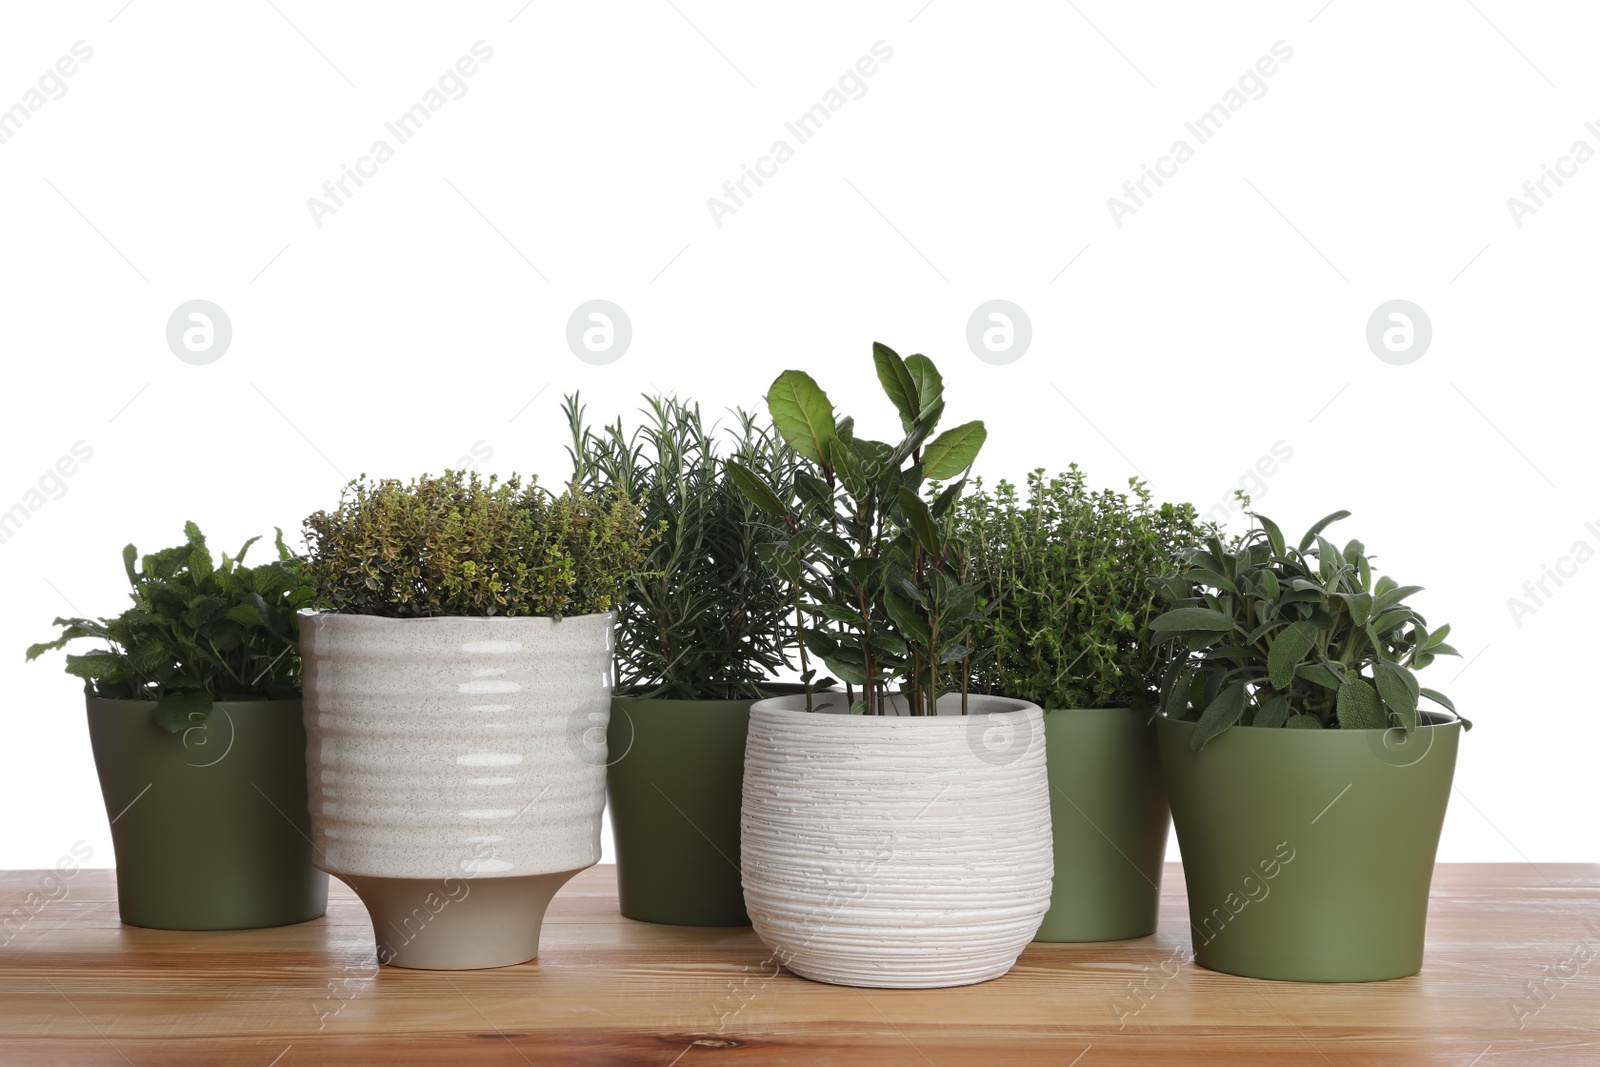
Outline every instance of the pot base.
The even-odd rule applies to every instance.
[[[831,971],[784,964],[785,969],[802,978],[820,983],[857,988],[914,989],[952,988],[979,984],[1002,977],[1012,969],[1013,961],[1007,962],[975,972],[961,973],[948,966],[933,965],[925,974],[909,973],[902,969],[882,974],[864,968],[846,967]]]
[[[548,874],[502,877],[397,878],[338,874],[355,892],[369,911],[377,943],[378,963],[413,969],[458,970],[503,967],[531,961],[538,955],[540,935],[546,910],[555,893],[583,868]]]

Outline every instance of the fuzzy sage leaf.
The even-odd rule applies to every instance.
[[[1229,545],[1214,538],[1205,549],[1184,552],[1177,581],[1158,582],[1167,610],[1148,625],[1151,639],[1171,651],[1161,679],[1160,704],[1166,714],[1186,716],[1206,726],[1195,734],[1197,746],[1234,726],[1303,729],[1416,729],[1426,724],[1418,702],[1425,697],[1453,713],[1454,709],[1443,695],[1418,685],[1415,674],[1439,656],[1456,652],[1438,637],[1446,625],[1431,633],[1424,618],[1405,601],[1421,588],[1400,585],[1385,575],[1374,578],[1365,544],[1352,538],[1340,549],[1322,531],[1349,514],[1339,510],[1316,522],[1295,547],[1289,547],[1275,523],[1255,515],[1252,529]],[[1231,695],[1235,686],[1244,701],[1236,716]]]

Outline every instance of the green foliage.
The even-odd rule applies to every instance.
[[[849,687],[853,708],[870,715],[891,711],[890,695],[902,696],[910,715],[929,714],[939,696],[959,688],[964,696],[973,664],[982,653],[975,630],[983,617],[976,586],[963,580],[964,550],[955,529],[956,505],[986,434],[982,422],[967,423],[933,437],[944,408],[942,377],[925,355],[903,358],[885,345],[874,344],[874,363],[882,388],[898,414],[904,437],[895,445],[855,436],[853,418],[837,418],[830,399],[808,374],[787,370],[774,381],[766,399],[776,430],[804,460],[791,486],[776,485],[746,464],[729,462],[730,476],[755,507],[770,517],[775,544],[764,552],[769,563],[791,583],[798,610],[810,619],[800,629],[800,661],[809,696],[815,673],[807,658],[814,654]],[[958,478],[929,505],[922,499],[923,484],[930,478]]]
[[[774,485],[789,493],[797,463],[796,453],[771,429],[741,410],[725,433],[705,424],[699,408],[671,398],[647,398],[644,421],[630,433],[619,419],[596,432],[587,427],[576,395],[563,405],[573,434],[574,486],[600,499],[619,497],[639,502],[645,528],[659,532],[620,609],[616,657],[618,695],[676,699],[761,698],[774,675],[790,666],[785,652],[795,638],[793,606],[787,583],[763,563],[761,553],[776,540],[760,513],[781,508],[775,492],[756,504],[734,482],[747,470],[757,477],[749,486]],[[724,451],[741,466],[724,466]]]
[[[1160,686],[1161,707],[1169,717],[1197,716],[1194,748],[1236,725],[1297,728],[1414,729],[1420,724],[1419,699],[1424,696],[1454,712],[1444,694],[1420,687],[1414,675],[1441,655],[1459,655],[1446,641],[1449,625],[1430,631],[1423,616],[1403,602],[1421,587],[1400,586],[1388,577],[1374,578],[1364,544],[1352,539],[1341,549],[1321,535],[1324,528],[1349,514],[1340,510],[1316,523],[1296,546],[1289,546],[1273,521],[1255,514],[1250,531],[1230,546],[1211,535],[1204,547],[1183,550],[1181,570],[1160,583],[1169,610],[1150,622],[1150,632],[1159,643],[1172,645]]]
[[[580,615],[611,610],[641,563],[650,538],[641,529],[639,508],[622,496],[603,503],[582,494],[551,495],[515,476],[504,482],[447,470],[442,476],[421,476],[407,485],[393,479],[370,481],[363,475],[347,485],[335,512],[318,511],[304,521],[309,553],[305,574],[316,590],[316,607],[333,612],[391,617]]]
[[[234,558],[224,554],[217,564],[195,522],[185,524],[186,544],[139,557],[135,545],[127,544],[122,553],[134,605],[113,619],[57,618],[54,624],[63,628],[58,639],[29,647],[28,661],[83,637],[99,640],[108,647],[65,656],[67,672],[84,680],[87,693],[101,698],[152,700],[157,723],[175,733],[204,720],[215,701],[294,699],[300,695],[297,610],[309,602],[314,593],[304,575],[302,561],[287,550],[280,529],[275,537],[278,559],[253,567],[244,566],[245,555],[258,538],[247,540]]]
[[[1024,699],[1052,709],[1151,705],[1166,651],[1147,637],[1147,625],[1162,610],[1152,581],[1174,570],[1179,550],[1201,546],[1207,532],[1190,504],[1152,506],[1150,490],[1138,479],[1129,479],[1129,493],[1087,489],[1083,472],[1075,465],[1048,481],[1042,468],[1028,475],[1025,503],[1011,484],[1002,480],[991,493],[980,483],[958,505],[957,527],[968,551],[968,574],[993,612],[981,623],[982,643],[993,646],[994,655],[978,664],[973,685],[980,691]]]

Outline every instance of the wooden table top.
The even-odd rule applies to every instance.
[[[376,969],[371,928],[360,902],[336,880],[325,919],[271,930],[207,933],[154,932],[119,924],[111,871],[81,870],[62,897],[38,907],[45,871],[0,872],[0,1064],[235,1064],[270,1067],[317,1063],[650,1064],[658,1067],[787,1063],[923,1067],[1051,1065],[1392,1065],[1600,1064],[1600,865],[1439,865],[1434,882],[1425,968],[1415,977],[1360,986],[1260,982],[1206,971],[1189,962],[1181,868],[1168,866],[1159,932],[1148,939],[1093,945],[1031,945],[1010,975],[980,986],[934,991],[856,990],[773,973],[768,953],[748,928],[678,928],[628,921],[616,911],[614,867],[598,866],[569,883],[551,906],[538,962],[491,971],[439,972]]]

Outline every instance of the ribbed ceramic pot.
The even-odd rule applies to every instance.
[[[700,926],[749,926],[740,880],[739,813],[750,700],[685,700],[614,698],[608,736],[608,796],[617,855],[619,909],[626,918],[659,923]]]
[[[610,702],[612,614],[566,617],[392,619],[357,615],[305,614],[301,629],[311,819],[318,866],[349,883],[370,910],[381,963],[428,969],[463,969],[511,965],[536,957],[544,911],[555,892],[576,873],[598,862],[605,781],[605,734]]]
[[[1157,929],[1161,882],[1170,821],[1154,725],[1148,713],[1126,708],[1077,708],[1046,711],[1044,717],[1051,796],[1055,870],[1051,904],[1035,940],[1053,942],[1093,942],[1145,937]]]
[[[221,930],[272,927],[307,921],[325,914],[328,877],[314,866],[308,832],[304,728],[300,700],[217,702],[205,720],[175,734],[155,724],[153,700],[87,699],[88,727],[115,850],[118,905],[122,921],[133,926],[173,930]]]
[[[1451,788],[1462,723],[1453,716],[1424,712],[1424,724],[1408,736],[1401,730],[1300,730],[1234,727],[1194,752],[1189,746],[1196,723],[1162,718],[1157,723],[1162,763],[1184,867],[1196,964],[1210,969],[1255,978],[1305,982],[1375,981],[1414,975],[1422,966],[1431,876]]]
[[[936,717],[842,715],[844,697],[818,694],[816,713],[806,713],[804,695],[760,700],[752,707],[745,761],[741,828],[744,899],[756,932],[785,967],[803,977],[843,985],[890,988],[931,988],[979,983],[1006,974],[1038,928],[1051,896],[1052,850],[1043,718],[1038,706],[1001,697],[969,697],[969,715],[961,716],[959,694],[942,700]]]

